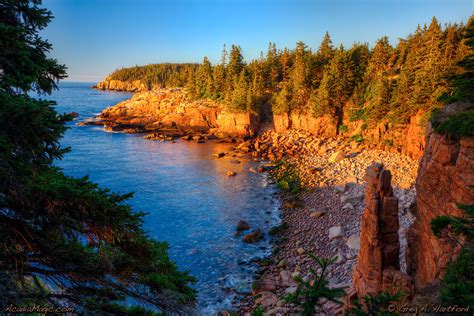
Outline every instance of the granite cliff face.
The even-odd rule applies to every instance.
[[[417,205],[415,216],[417,218],[409,233],[409,260],[408,265],[409,271],[414,277],[416,289],[420,290],[437,282],[439,278],[443,276],[447,266],[456,256],[460,249],[460,245],[446,238],[437,238],[432,232],[430,224],[435,217],[443,215],[454,216],[463,216],[463,212],[457,208],[457,204],[465,204],[470,205],[474,204],[474,141],[473,137],[451,138],[435,133],[432,128],[428,127],[426,139],[427,146],[420,163],[418,176],[416,181]]]
[[[377,165],[370,167],[366,175],[366,205],[361,221],[361,241],[357,264],[353,271],[353,288],[345,302],[349,305],[352,299],[369,294],[375,294],[392,289],[395,291],[402,290],[410,300],[411,295],[425,295],[431,291],[436,292],[447,267],[457,257],[462,245],[446,235],[437,238],[432,232],[431,223],[434,218],[444,215],[448,216],[463,217],[463,212],[458,208],[459,204],[474,205],[474,137],[451,137],[439,134],[428,124],[426,139],[426,147],[420,161],[416,183],[416,205],[412,210],[416,219],[409,230],[406,256],[407,274],[400,271],[398,255],[400,251],[398,213],[397,200],[393,195],[390,183],[390,172]],[[447,107],[443,112],[448,113],[458,105],[454,104]]]
[[[209,100],[197,100],[192,103],[187,101],[188,107],[184,110],[179,108],[173,118],[172,108],[158,118],[145,119],[146,109],[150,109],[149,116],[156,115],[156,107],[152,107],[136,105],[145,124],[144,130],[156,130],[145,127],[152,121],[156,124],[162,121],[165,125],[171,122],[188,127],[194,127],[199,130],[218,128],[214,130],[237,135],[252,134],[259,129],[259,120],[257,116],[246,113],[232,113],[224,111],[222,105]],[[421,112],[409,118],[408,124],[397,126],[388,122],[381,122],[376,125],[368,125],[360,121],[352,122],[346,113],[342,125],[347,126],[349,131],[342,134],[344,138],[362,137],[370,149],[379,149],[396,153],[401,153],[415,159],[419,159],[422,155],[425,145],[425,126],[423,119],[425,113]],[[330,138],[338,135],[338,126],[328,115],[316,118],[309,113],[301,112],[292,113],[273,114],[272,118],[274,131],[283,132],[294,130],[309,132],[317,137],[324,138]],[[119,81],[108,77],[93,87],[98,89],[119,91],[140,92],[144,94],[133,97],[130,103],[137,103],[137,101],[148,104],[159,102],[166,102],[166,98],[157,98],[153,95],[166,91],[176,93],[185,94],[184,89],[179,88],[171,89],[165,89],[155,86],[148,86],[140,81]],[[220,118],[215,117],[206,108],[210,102],[213,108],[218,108]],[[121,114],[120,121],[125,120],[126,116]],[[201,116],[208,123],[202,123]],[[191,115],[187,115],[186,110]],[[198,111],[203,111],[201,115]]]
[[[152,131],[168,133],[176,136],[195,133],[208,133],[220,135],[243,136],[256,132],[257,125],[253,116],[247,113],[234,113],[224,111],[222,105],[211,100],[190,100],[185,91],[179,88],[172,89],[157,89],[150,91],[136,93],[132,98],[106,109],[89,124],[104,125],[108,129],[114,131],[133,132],[143,132]]]
[[[93,88],[104,90],[121,91],[134,92],[138,92],[147,91],[151,88],[146,85],[139,80],[131,81],[125,81],[115,80],[110,77],[108,77],[102,81],[97,83]]]
[[[424,112],[420,112],[410,118],[408,124],[401,126],[395,126],[387,122],[381,122],[376,125],[368,126],[362,122],[351,122],[349,117],[344,118],[342,125],[347,126],[349,131],[341,135],[346,138],[362,137],[371,149],[379,149],[396,153],[400,153],[415,159],[419,159],[422,155],[425,147],[425,125],[423,122]],[[325,138],[335,137],[338,133],[338,129],[336,124],[332,118],[328,116],[324,116],[316,118],[307,113],[296,112],[273,115],[273,123],[275,131],[280,132],[284,132],[292,129],[306,131],[318,137]]]

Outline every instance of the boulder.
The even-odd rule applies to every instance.
[[[260,306],[265,310],[275,306],[276,305],[278,301],[278,297],[276,294],[269,292],[262,292],[261,291],[255,300],[255,304]]]
[[[260,279],[256,280],[253,285],[253,289],[252,291],[253,295],[255,295],[262,292],[272,292],[272,293],[276,292],[276,283],[272,275],[270,274],[263,274]]]
[[[326,212],[322,211],[314,211],[310,213],[310,217],[315,218],[319,218],[326,214]]]
[[[350,203],[346,203],[343,207],[342,209],[345,210],[353,211],[355,210],[354,206]]]
[[[302,201],[301,201],[298,199],[292,199],[285,201],[283,204],[283,208],[292,209],[294,209],[302,207],[303,205]]]
[[[237,232],[239,232],[249,229],[250,227],[248,223],[246,221],[240,220],[237,225],[236,228]]]
[[[329,239],[333,239],[341,237],[345,236],[344,235],[344,231],[342,226],[334,226],[330,228],[329,229],[329,233],[328,235]]]
[[[356,250],[358,251],[360,248],[360,238],[358,235],[354,234],[353,234],[347,239],[346,243],[347,247],[351,249]]]
[[[232,176],[236,176],[237,173],[234,171],[227,171],[227,176],[231,177]]]
[[[295,286],[297,285],[295,281],[293,280],[291,276],[291,272],[287,270],[283,270],[280,272],[281,284],[284,287],[288,287]]]
[[[283,268],[287,266],[288,265],[288,261],[286,259],[282,259],[277,265],[278,268]]]
[[[262,234],[260,229],[257,229],[248,234],[243,237],[243,241],[247,243],[253,243],[257,242],[262,238]]]
[[[364,194],[355,194],[351,195],[345,195],[341,196],[341,202],[344,203],[349,203],[353,205],[356,205],[364,200]]]
[[[223,152],[219,152],[221,153],[216,153],[212,155],[217,158],[221,158],[225,156],[225,153]]]
[[[328,161],[331,163],[337,163],[341,161],[345,158],[344,153],[341,151],[336,151],[329,157]]]

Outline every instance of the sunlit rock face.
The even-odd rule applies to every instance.
[[[353,272],[353,285],[358,297],[363,297],[368,294],[375,295],[383,291],[395,292],[402,287],[409,291],[411,287],[411,281],[409,277],[400,271],[399,255],[400,251],[400,245],[398,231],[399,227],[398,210],[398,199],[394,196],[391,184],[391,173],[380,164],[374,164],[367,169],[365,178],[366,182],[366,204],[361,221],[361,227],[360,250],[356,266]]]
[[[446,238],[437,238],[432,232],[430,223],[435,217],[443,215],[454,216],[462,216],[463,212],[458,208],[456,204],[465,204],[470,205],[474,204],[474,191],[471,187],[474,183],[474,138],[464,137],[460,139],[453,139],[436,133],[429,127],[427,133],[426,150],[421,160],[416,185],[417,196],[416,200],[417,208],[415,222],[409,233],[409,251],[408,272],[414,276],[416,288],[422,289],[436,281],[442,277],[448,264],[455,258],[461,247],[460,245]]]
[[[102,90],[122,91],[133,92],[148,91],[150,88],[139,80],[131,81],[126,81],[114,80],[108,77],[102,81],[97,83],[97,85],[93,87]]]
[[[243,136],[255,134],[258,129],[258,119],[250,113],[236,113],[223,110],[223,105],[211,100],[204,99],[200,100],[191,100],[183,88],[166,88],[136,93],[132,98],[104,110],[97,118],[99,123],[109,126],[116,131],[142,131],[151,131],[171,129],[178,133],[192,132],[213,133],[219,135]]]

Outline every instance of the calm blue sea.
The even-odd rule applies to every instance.
[[[232,164],[228,158],[217,159],[212,157],[213,153],[228,149],[228,145],[214,144],[198,144],[181,141],[173,144],[146,140],[137,135],[105,132],[101,127],[76,126],[77,122],[95,115],[105,108],[131,97],[129,93],[99,91],[91,89],[92,83],[76,83],[64,82],[49,98],[57,101],[57,111],[61,113],[75,111],[81,116],[72,122],[62,141],[62,145],[72,147],[72,152],[56,163],[68,174],[74,176],[89,175],[92,180],[116,192],[124,193],[132,191],[136,193],[129,202],[135,210],[149,213],[145,219],[145,228],[151,237],[167,241],[170,246],[170,256],[183,270],[189,270],[198,280],[196,287],[199,292],[199,309],[202,314],[209,314],[218,309],[231,308],[235,291],[249,291],[255,266],[242,264],[270,252],[268,239],[256,245],[244,244],[240,238],[234,237],[237,222],[242,219],[248,221],[252,228],[260,228],[265,231],[278,223],[278,203],[274,197],[275,189],[268,183],[265,175],[247,172],[256,163],[243,161],[239,164]],[[234,170],[239,174],[234,177],[226,177],[227,170]]]

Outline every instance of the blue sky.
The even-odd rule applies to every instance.
[[[200,62],[205,55],[213,62],[218,62],[224,44],[240,44],[247,60],[258,57],[261,51],[266,51],[269,41],[275,42],[280,49],[285,46],[293,48],[300,39],[313,49],[317,49],[326,31],[329,31],[334,44],[349,46],[355,41],[374,43],[377,38],[387,35],[393,44],[415,30],[418,24],[429,23],[432,16],[436,16],[441,23],[466,21],[472,13],[473,0],[44,0],[44,6],[52,11],[55,18],[42,35],[54,45],[53,56],[68,66],[69,80],[80,81],[98,81],[112,71],[120,67],[162,62]]]

